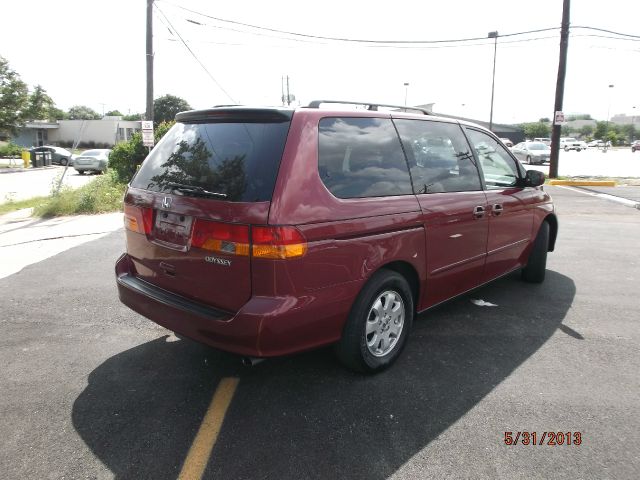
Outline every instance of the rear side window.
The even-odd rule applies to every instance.
[[[390,119],[372,118],[323,118],[319,124],[319,171],[321,179],[333,195],[340,198],[378,197],[413,194],[408,168],[397,133]]]
[[[395,123],[403,143],[409,162],[415,193],[435,193],[469,191],[482,190],[480,176],[473,156],[465,137],[459,125],[455,124],[421,120],[395,119]]]
[[[199,189],[224,195],[221,199],[229,201],[255,202],[271,200],[276,179],[289,127],[289,122],[273,123],[178,123],[171,128],[146,159],[131,183],[133,187],[159,192],[174,193],[176,184],[194,188],[181,190],[196,194]]]

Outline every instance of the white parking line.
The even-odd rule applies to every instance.
[[[557,186],[557,188],[561,188],[570,190],[576,192],[591,196],[597,197],[616,202],[638,209],[640,209],[640,203],[635,201],[607,194],[591,192],[568,186]]]

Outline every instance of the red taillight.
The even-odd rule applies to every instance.
[[[245,225],[237,225],[196,219],[194,224],[191,245],[195,247],[217,252],[245,256],[249,256],[249,228]]]
[[[131,231],[147,235],[151,234],[153,223],[153,209],[144,207],[140,207],[126,204],[124,206],[124,220],[125,228]]]
[[[274,227],[256,226],[252,228],[252,253],[254,257],[262,258],[283,259],[297,257],[304,255],[307,248],[306,240],[300,231],[293,227]]]

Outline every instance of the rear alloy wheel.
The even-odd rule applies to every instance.
[[[568,147],[564,147],[564,151],[567,152],[571,149]]]
[[[414,312],[413,294],[407,280],[397,272],[383,269],[376,273],[365,286],[356,299],[344,329],[342,338],[336,346],[337,356],[346,366],[356,371],[370,373],[382,370],[392,364],[400,354],[405,344],[413,322]]]
[[[541,225],[535,240],[526,265],[522,271],[522,278],[526,281],[532,283],[541,283],[545,280],[547,254],[549,245],[550,227],[548,221],[543,221]]]

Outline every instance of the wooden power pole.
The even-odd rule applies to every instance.
[[[153,37],[152,28],[153,0],[147,0],[146,34],[146,116],[145,114],[146,120],[153,121],[154,117],[153,96]]]
[[[552,127],[551,148],[549,178],[557,178],[558,172],[561,129],[561,124],[556,124],[555,113],[562,111],[563,106],[564,88],[566,72],[567,57],[569,37],[570,13],[570,0],[563,0],[563,10],[561,30],[560,50],[560,54],[557,78],[554,112],[552,120]]]

